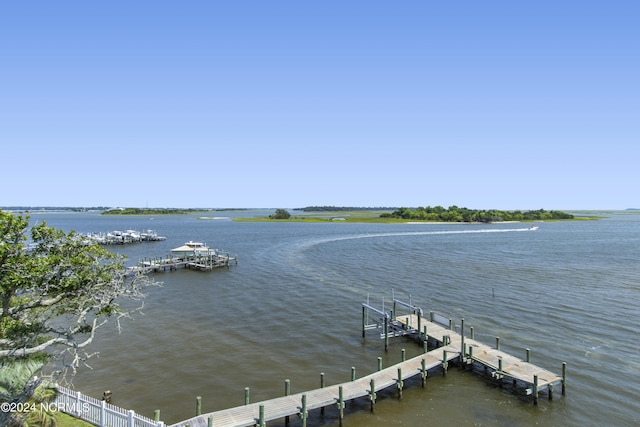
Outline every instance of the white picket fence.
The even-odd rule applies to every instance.
[[[131,410],[127,410],[105,402],[106,401],[96,399],[58,385],[56,385],[57,393],[56,397],[51,404],[52,409],[66,413],[100,427],[163,427],[166,425],[161,421],[156,421],[138,414]]]

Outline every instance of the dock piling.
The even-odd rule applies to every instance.
[[[302,426],[305,427],[307,426],[308,411],[307,410],[307,395],[303,394],[301,399],[302,401],[301,415],[302,421]]]
[[[426,384],[427,376],[426,361],[423,357],[423,359],[421,359],[421,378],[422,388],[425,388]]]
[[[264,405],[259,405],[259,418],[258,423],[259,427],[266,427],[265,416],[265,409]]]
[[[291,393],[291,388],[290,379],[286,379],[285,382],[285,396],[289,396]],[[287,415],[285,418],[285,426],[288,426],[290,421],[290,417]]]
[[[338,408],[339,412],[339,423],[340,427],[341,427],[343,423],[344,413],[344,406],[343,390],[343,386],[339,386]]]
[[[375,389],[375,380],[371,378],[370,383],[370,395],[369,393],[370,399],[370,404],[371,402],[370,411],[373,413],[375,409],[376,394]]]
[[[325,388],[325,375],[326,374],[322,373],[320,375],[320,388]],[[324,415],[325,411],[325,407],[323,405],[320,410],[321,415]]]

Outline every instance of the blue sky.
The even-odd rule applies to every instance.
[[[2,145],[0,206],[299,207],[311,205],[364,206],[457,206],[479,209],[622,209],[640,206],[639,138],[640,134],[640,2],[634,1],[357,1],[100,1],[4,1],[0,7],[0,141]]]

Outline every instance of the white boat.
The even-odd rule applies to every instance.
[[[530,226],[528,229],[531,231],[537,230],[539,227],[537,226]]]

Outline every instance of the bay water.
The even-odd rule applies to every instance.
[[[378,356],[386,367],[399,361],[404,348],[408,358],[421,353],[420,346],[403,338],[392,339],[388,352],[374,332],[361,337],[362,302],[390,311],[392,296],[453,319],[457,326],[463,317],[466,334],[473,325],[476,339],[492,346],[500,336],[501,349],[525,359],[525,348],[531,349],[531,362],[557,374],[567,362],[567,395],[562,397],[557,389],[550,403],[542,393],[539,403],[475,374],[452,366],[446,376],[435,370],[422,390],[418,380],[406,384],[402,400],[396,398],[394,389],[379,394],[375,413],[371,413],[366,398],[347,405],[345,426],[458,425],[481,426],[640,426],[640,214],[636,211],[605,212],[600,220],[536,223],[540,229],[530,232],[526,223],[472,225],[454,224],[407,224],[255,222],[231,221],[235,216],[263,216],[272,212],[248,211],[218,212],[202,220],[202,214],[152,217],[134,216],[118,217],[87,213],[31,213],[32,222],[47,220],[47,224],[67,231],[94,232],[154,229],[168,240],[109,247],[128,257],[131,266],[140,258],[169,255],[170,250],[192,239],[237,255],[239,264],[209,272],[181,270],[153,275],[163,286],[150,288],[142,310],[133,320],[123,320],[120,334],[113,325],[102,328],[88,351],[97,353],[71,380],[76,390],[97,398],[110,389],[114,404],[150,417],[157,408],[167,425],[195,416],[196,396],[201,396],[203,413],[244,404],[245,387],[249,387],[251,402],[283,396],[285,378],[290,380],[293,393],[319,387],[322,372],[328,385],[350,380],[352,366],[359,378],[376,370]],[[337,408],[327,408],[324,414],[310,412],[309,426],[338,426]],[[285,425],[282,420],[271,422],[270,426]]]

